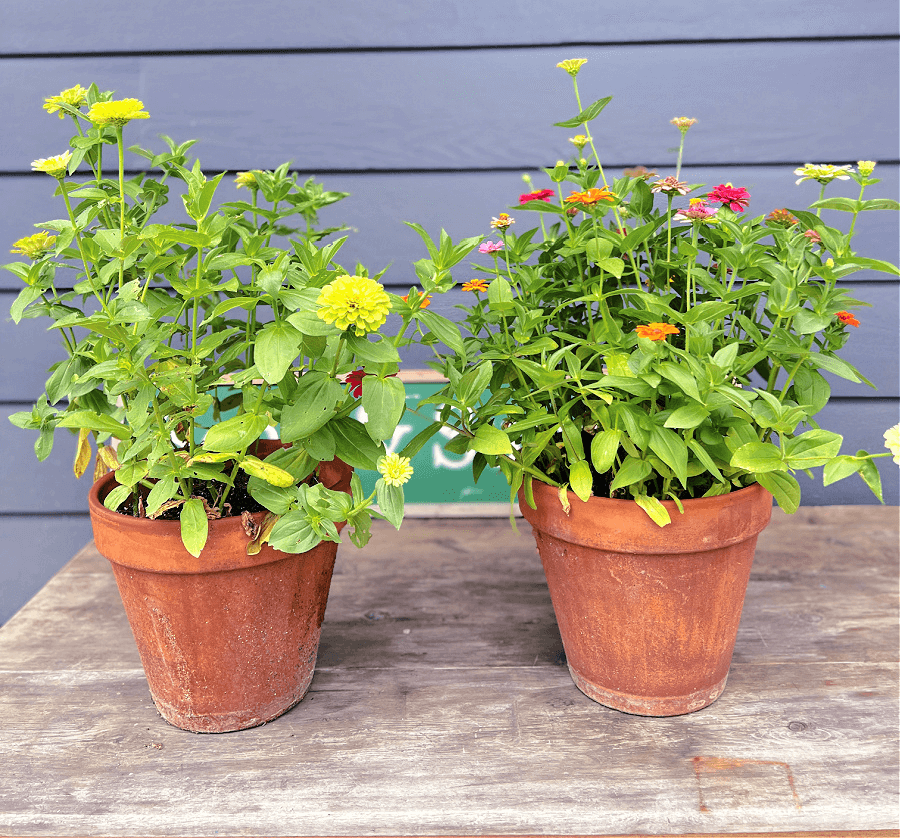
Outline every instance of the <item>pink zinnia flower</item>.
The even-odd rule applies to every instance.
[[[707,196],[708,200],[720,203],[735,212],[742,212],[749,203],[750,199],[750,195],[745,188],[734,188],[731,183],[717,185]]]
[[[690,200],[690,206],[686,209],[679,209],[675,214],[675,218],[680,221],[688,222],[701,221],[707,221],[713,219],[718,211],[716,208],[711,208],[707,205],[706,201],[700,198],[696,198]]]
[[[502,241],[499,241],[495,243],[490,241],[485,241],[479,245],[478,249],[480,253],[491,254],[503,249],[504,245]]]
[[[555,195],[554,189],[543,189],[534,192],[523,194],[519,196],[519,203],[524,204],[536,200],[550,202]]]

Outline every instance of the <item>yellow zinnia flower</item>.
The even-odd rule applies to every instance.
[[[576,77],[582,66],[587,63],[587,59],[581,58],[575,59],[568,59],[558,63],[556,67],[563,69],[573,77]]]
[[[395,453],[390,453],[380,459],[376,465],[378,471],[388,485],[398,487],[408,482],[413,473],[413,469],[410,463],[410,458],[401,456]]]
[[[22,238],[13,243],[13,247],[10,252],[14,254],[22,254],[27,256],[34,261],[38,260],[47,252],[53,248],[57,237],[42,231],[27,237]]]
[[[43,108],[51,114],[59,112],[59,118],[62,119],[66,116],[66,112],[60,109],[60,105],[67,105],[77,108],[86,103],[87,90],[77,83],[74,87],[62,91],[56,96],[46,98]]]
[[[324,287],[317,300],[319,307],[317,314],[319,318],[343,330],[353,327],[358,336],[375,331],[384,323],[391,308],[391,303],[382,285],[367,277],[343,275],[339,277]]]
[[[256,177],[255,171],[244,171],[242,172],[238,172],[235,178],[235,182],[238,188],[246,187],[252,189],[258,189],[258,185]]]
[[[900,423],[888,429],[884,434],[885,445],[891,452],[895,463],[900,464]]]
[[[67,168],[72,156],[72,152],[66,151],[65,153],[48,158],[41,158],[34,160],[31,164],[32,170],[43,172],[59,179],[63,178],[66,174]]]
[[[121,100],[95,103],[86,114],[87,118],[95,125],[99,126],[110,125],[123,126],[133,119],[145,119],[150,117],[149,113],[143,111],[143,101],[131,98]]]

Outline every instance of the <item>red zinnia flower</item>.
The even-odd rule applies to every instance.
[[[536,200],[550,202],[555,195],[554,189],[543,189],[534,192],[523,194],[519,196],[519,203],[524,204]]]
[[[735,212],[742,212],[749,203],[750,199],[750,195],[745,188],[734,188],[731,183],[719,185],[707,195],[708,200],[720,203]]]
[[[365,376],[374,375],[369,373],[360,368],[352,371],[345,376],[345,382],[350,385],[350,393],[353,398],[360,398],[362,394],[362,383]],[[388,374],[388,377],[395,377],[398,373]]]
[[[838,311],[835,315],[843,324],[858,327],[860,323],[853,314],[847,311]]]

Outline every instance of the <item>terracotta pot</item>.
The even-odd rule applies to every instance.
[[[661,529],[632,501],[593,497],[585,504],[570,492],[571,514],[564,513],[556,488],[534,481],[534,511],[519,492],[520,509],[533,528],[573,681],[584,694],[605,706],[637,715],[664,716],[690,713],[711,704],[722,693],[727,678],[758,535],[771,518],[772,496],[758,484],[724,496],[683,501],[683,516],[672,501],[665,502],[673,522]]]
[[[96,548],[110,561],[143,664],[152,697],[161,715],[174,726],[196,732],[225,732],[257,726],[286,712],[303,698],[312,680],[337,545],[326,541],[307,553],[291,555],[264,545],[258,555],[246,555],[248,539],[239,516],[210,521],[209,538],[199,558],[192,557],[181,544],[180,522],[140,519],[110,511],[103,506],[103,500],[116,484],[112,473],[95,483],[88,498]],[[352,469],[338,460],[323,464],[319,475],[326,486],[347,492]],[[281,444],[267,441],[259,450],[265,455]],[[267,513],[259,512],[252,515],[259,524]]]

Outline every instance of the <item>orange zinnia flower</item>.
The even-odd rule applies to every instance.
[[[857,320],[853,314],[847,311],[838,311],[835,316],[846,325],[857,327],[860,325],[860,321]]]
[[[430,305],[432,301],[430,295],[419,294],[420,299],[419,308],[424,309]],[[409,304],[409,294],[402,296],[401,298],[403,301]]]
[[[488,289],[488,283],[485,279],[476,278],[462,284],[461,290],[475,292],[486,292]]]
[[[644,325],[638,325],[635,330],[638,336],[642,338],[647,338],[654,341],[665,340],[667,335],[672,334],[679,334],[680,330],[676,327],[670,324],[664,323],[651,323]]]
[[[613,201],[614,197],[607,188],[597,189],[599,188],[592,188],[582,192],[573,192],[565,200],[566,203],[579,203],[585,206],[592,206],[601,201]]]

